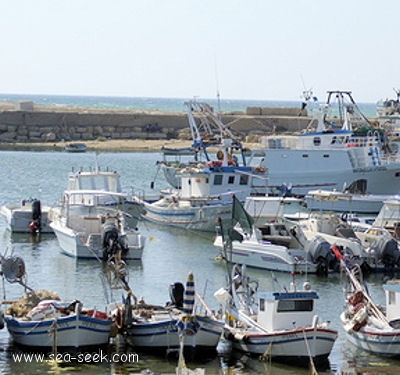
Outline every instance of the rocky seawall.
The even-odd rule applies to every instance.
[[[80,108],[49,106],[42,106],[30,102],[26,103],[0,103],[0,143],[23,143],[73,141],[85,141],[117,139],[133,140],[138,139],[149,140],[190,139],[187,115],[183,112],[173,112],[126,110],[115,110],[91,108]],[[226,113],[222,115],[222,121],[232,129],[242,133],[249,142],[255,141],[257,137],[275,132],[298,132],[306,127],[311,119],[297,109],[290,108],[286,110],[281,108],[276,110],[277,114],[271,109],[265,109],[251,107],[245,112]]]

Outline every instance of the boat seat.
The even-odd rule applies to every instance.
[[[337,236],[343,238],[357,238],[357,237],[353,229],[352,228],[342,227],[340,226],[336,229],[335,234]]]

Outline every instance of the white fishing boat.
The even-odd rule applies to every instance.
[[[112,319],[107,313],[96,309],[86,309],[79,300],[67,301],[62,301],[56,293],[41,289],[34,291],[25,284],[25,265],[22,259],[18,257],[1,258],[1,265],[2,277],[11,283],[20,283],[28,292],[18,300],[13,302],[4,313],[4,320],[8,331],[14,343],[28,350],[76,351],[91,348],[97,348],[108,344],[111,333]]]
[[[59,350],[74,350],[86,348],[96,348],[107,345],[110,337],[112,321],[106,313],[96,310],[83,309],[79,301],[69,302],[65,302],[54,300],[43,300],[26,316],[22,317],[18,317],[7,315],[4,317],[7,328],[14,343],[30,349],[51,349],[55,347]]]
[[[171,303],[166,306],[147,305],[143,300],[131,305],[131,293],[125,301],[125,305],[117,307],[114,311],[117,326],[121,327],[125,324],[123,329],[127,343],[136,349],[165,355],[173,352],[178,353],[182,344],[185,353],[189,353],[191,357],[201,357],[216,353],[216,348],[223,330],[224,323],[216,318],[195,291],[193,274],[189,273],[185,288],[181,283],[174,283],[170,288]],[[208,312],[204,314],[195,311],[195,301],[200,301]]]
[[[73,171],[68,174],[68,178],[66,190],[95,190],[123,194],[124,196],[116,200],[115,197],[105,195],[99,198],[99,205],[118,205],[126,213],[125,218],[126,222],[131,228],[135,228],[142,212],[143,212],[143,205],[136,200],[131,192],[124,191],[121,184],[121,177],[117,171],[106,169],[104,170],[100,169],[96,159],[95,168],[88,170],[83,170]]]
[[[27,199],[23,199],[20,204],[5,204],[0,208],[0,212],[4,217],[11,232],[20,233],[51,233],[53,232],[50,226],[49,214],[51,207],[42,205],[40,200],[31,198]]]
[[[132,229],[125,225],[124,213],[115,206],[98,204],[106,199],[114,198],[115,201],[120,201],[124,199],[124,195],[119,193],[103,192],[96,190],[68,190],[64,192],[64,200],[62,208],[58,216],[50,225],[57,237],[62,252],[70,256],[77,258],[90,258],[107,260],[111,256],[118,254],[125,259],[141,259],[145,242],[145,238],[140,233],[136,227]]]
[[[203,102],[193,101],[189,101],[184,103],[187,110],[188,121],[190,136],[193,142],[191,146],[179,149],[162,148],[163,159],[158,163],[159,170],[162,170],[167,181],[173,188],[181,188],[181,179],[177,172],[183,168],[192,167],[196,168],[199,163],[205,164],[212,161],[209,150],[220,146],[224,139],[231,139],[238,150],[241,149],[241,144],[242,136],[236,134],[227,126],[223,124],[219,116],[209,104]]]
[[[321,320],[317,314],[317,301],[319,297],[317,293],[311,289],[310,283],[305,282],[302,289],[298,288],[294,279],[289,288],[280,291],[264,292],[258,292],[258,282],[247,275],[245,266],[240,267],[235,265],[230,276],[230,285],[217,291],[214,295],[221,305],[225,306],[229,319],[225,327],[225,336],[232,344],[233,349],[252,355],[287,363],[291,362],[297,365],[304,365],[325,366],[333,346],[338,335],[337,331],[331,328],[330,323]]]
[[[400,159],[396,148],[391,146],[387,133],[382,129],[376,128],[361,112],[352,97],[351,92],[343,91],[329,91],[327,103],[322,106],[310,123],[306,131],[296,136],[266,136],[262,138],[262,143],[266,146],[265,153],[265,163],[268,167],[270,192],[278,195],[283,183],[290,184],[292,194],[305,196],[309,190],[318,189],[334,189],[338,191],[358,180],[365,180],[367,194],[397,194],[400,189]]]
[[[225,221],[229,220],[231,216],[232,198],[233,194],[243,202],[255,189],[266,187],[267,183],[267,173],[265,168],[256,168],[243,165],[237,165],[229,159],[230,149],[237,146],[229,139],[224,139],[220,149],[221,159],[205,164],[199,164],[195,167],[186,167],[176,172],[180,177],[182,187],[169,196],[164,197],[155,202],[149,203],[143,201],[145,211],[142,216],[145,219],[160,224],[194,230],[215,232],[215,222],[218,217]]]
[[[390,280],[383,286],[385,293],[385,297],[386,303],[384,307],[377,305],[369,294],[367,287],[362,279],[362,273],[356,268],[352,267],[341,257],[341,264],[347,275],[348,283],[345,293],[345,310],[340,314],[340,319],[348,341],[357,347],[368,352],[386,357],[399,357],[400,333],[400,284],[399,280]]]

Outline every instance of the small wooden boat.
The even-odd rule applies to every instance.
[[[162,354],[178,353],[182,344],[184,352],[189,353],[191,357],[201,357],[211,354],[216,354],[216,348],[223,330],[223,321],[218,319],[209,311],[205,314],[194,312],[195,295],[193,274],[189,274],[186,284],[176,283],[170,287],[171,303],[164,307],[160,306],[148,305],[141,301],[132,305],[128,296],[124,305],[116,307],[113,312],[118,327],[123,327],[127,343],[138,350]],[[201,299],[201,303],[206,304]]]
[[[4,317],[7,328],[14,342],[19,345],[29,348],[42,349],[49,349],[55,347],[59,350],[69,350],[96,347],[108,344],[110,335],[112,322],[107,313],[100,311],[83,309],[82,305],[79,301],[67,302],[63,302],[56,300],[43,300],[25,316],[19,317],[8,315]]]
[[[78,143],[74,142],[76,143],[68,143],[65,147],[65,151],[70,152],[86,152],[87,148],[86,144],[84,143]]]
[[[4,315],[5,324],[14,343],[30,350],[43,350],[47,349],[67,351],[91,347],[95,348],[108,344],[111,333],[112,321],[109,315],[105,312],[95,310],[85,309],[80,301],[76,300],[70,301],[61,301],[57,294],[43,289],[35,291],[25,284],[25,263],[20,257],[9,257],[1,259],[1,276],[10,283],[19,283],[29,291],[18,300],[12,303]]]
[[[383,287],[385,291],[386,304],[386,308],[376,305],[369,294],[366,285],[363,283],[361,271],[354,265],[351,267],[342,257],[341,264],[347,275],[348,283],[345,292],[345,308],[340,317],[341,322],[349,342],[361,349],[375,354],[387,357],[399,357],[400,335],[400,280],[389,280]]]

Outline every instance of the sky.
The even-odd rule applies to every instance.
[[[0,72],[0,94],[86,95],[139,97],[214,98],[219,94],[224,99],[274,100],[299,100],[304,90],[311,90],[319,99],[326,97],[327,90],[350,90],[357,102],[376,102],[381,99],[395,97],[394,89],[400,88],[400,26],[400,1],[392,0],[174,0],[0,0],[0,32],[1,37]]]

